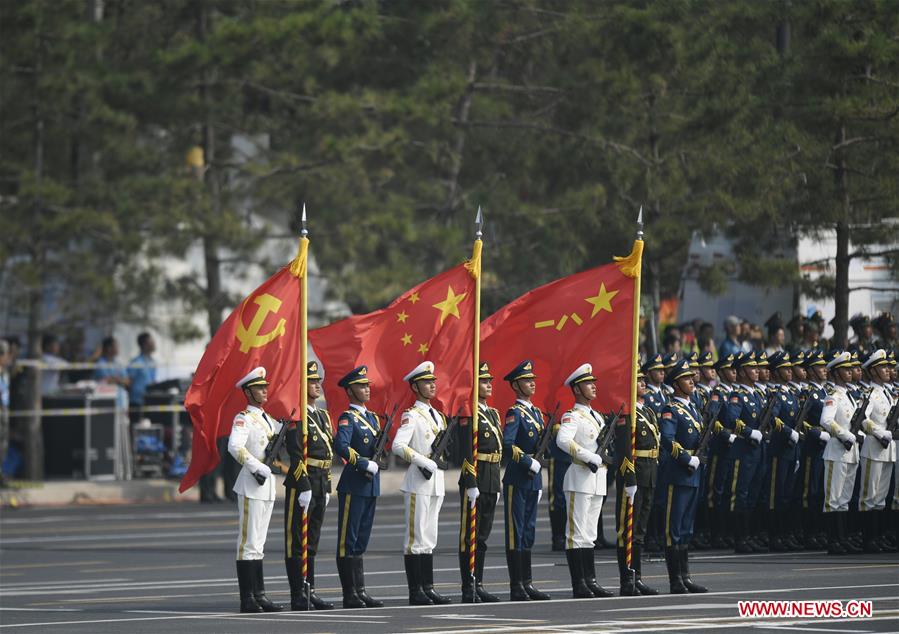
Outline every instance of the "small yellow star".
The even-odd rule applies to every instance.
[[[410,295],[409,300],[413,305],[420,301],[420,297],[418,291],[414,292]]]
[[[593,309],[591,314],[591,318],[595,316],[600,310],[605,310],[612,313],[611,300],[618,294],[618,290],[612,291],[610,292],[606,290],[604,283],[601,283],[599,291],[597,295],[593,297],[585,298],[585,301],[593,305]]]
[[[404,346],[409,345],[412,343],[412,336],[408,333],[404,333],[403,337],[401,337],[401,340]]]
[[[424,355],[428,352],[429,347],[427,343],[421,343],[418,348],[418,352]]]
[[[403,310],[396,315],[398,323],[399,322],[405,323],[408,317],[408,316]]]
[[[448,286],[446,299],[433,305],[433,307],[441,311],[440,318],[440,324],[443,324],[447,316],[452,315],[457,318],[461,318],[458,307],[459,303],[466,297],[466,293],[462,293],[458,295],[455,294],[451,286]]]

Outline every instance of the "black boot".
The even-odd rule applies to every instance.
[[[848,533],[848,525],[849,513],[845,511],[836,513],[839,538],[842,545],[848,554],[859,554],[863,552],[863,549],[851,540]]]
[[[640,594],[646,596],[652,596],[660,594],[658,590],[647,585],[642,580],[642,546],[634,543],[632,553],[632,566],[635,572],[635,587]]]
[[[343,594],[343,608],[365,608],[366,604],[358,595],[355,586],[352,557],[338,557],[336,561]]]
[[[769,527],[769,546],[771,551],[776,552],[784,552],[790,550],[784,539],[784,535],[785,531],[783,525],[785,518],[778,510],[769,511],[768,521]]]
[[[362,556],[356,556],[351,558],[354,583],[357,595],[364,603],[366,607],[370,608],[383,607],[383,602],[375,599],[368,595],[365,588],[363,560]]]
[[[636,587],[636,572],[634,568],[628,568],[626,560],[626,549],[623,547],[618,547],[616,552],[619,572],[620,586],[620,596],[634,596],[638,594]],[[632,555],[635,553],[632,550]]]
[[[522,570],[521,555],[522,551],[518,550],[507,550],[506,553],[509,572],[510,584],[510,601],[530,601],[531,598],[525,590],[522,583]]]
[[[333,604],[325,601],[316,595],[315,590],[315,557],[310,554],[307,560],[307,580],[310,587],[310,600],[313,607],[317,610],[329,610],[334,608]]]
[[[846,551],[840,540],[837,522],[837,513],[829,512],[822,515],[825,522],[825,526],[827,533],[827,553],[830,555],[845,555]]]
[[[433,605],[432,600],[426,595],[422,589],[421,566],[420,555],[408,554],[404,556],[404,562],[407,579],[409,594],[409,605]]]
[[[484,603],[492,603],[499,602],[500,599],[486,590],[483,585],[483,580],[485,560],[486,550],[482,549],[476,549],[475,590],[480,601]]]
[[[548,600],[552,597],[548,594],[538,590],[532,585],[531,558],[531,550],[520,550],[521,570],[521,582],[525,591],[531,600]]]
[[[584,579],[584,574],[582,568],[580,549],[567,549],[565,552],[570,574],[572,587],[572,597],[577,599],[580,598],[593,598],[593,593],[586,585]]]
[[[749,528],[750,514],[743,512],[734,512],[734,538],[735,544],[734,549],[736,553],[742,554],[758,552],[756,548],[749,539]]]
[[[864,553],[878,553],[883,552],[878,541],[878,537],[879,533],[878,528],[878,511],[866,511],[860,513],[860,518],[863,529],[864,539]]]
[[[594,554],[594,549],[588,548],[580,548],[583,574],[586,586],[590,589],[594,597],[599,598],[604,598],[614,596],[612,592],[605,589],[596,583],[596,578]]]
[[[262,559],[253,561],[254,578],[253,595],[257,604],[261,607],[264,612],[279,612],[284,610],[284,606],[272,603],[265,595],[263,564]]]
[[[428,553],[420,555],[421,569],[422,590],[431,600],[435,605],[443,605],[453,603],[450,598],[442,595],[434,589],[433,562],[433,553]]]
[[[683,585],[691,593],[704,593],[708,591],[708,589],[701,585],[694,583],[691,578],[689,568],[689,547],[685,544],[679,545],[680,567],[680,573]]]
[[[685,594],[689,592],[684,585],[680,573],[680,562],[679,553],[676,547],[666,547],[665,552],[666,563],[669,579],[671,594]]]
[[[564,517],[561,510],[556,506],[550,510],[549,514],[551,530],[552,551],[561,551],[565,550],[565,542]]]
[[[291,557],[285,559],[285,564],[290,591],[290,609],[294,611],[305,611],[312,609],[311,602],[307,604],[307,598],[302,576],[302,562],[300,558]]]
[[[252,562],[248,560],[236,560],[236,567],[239,587],[240,603],[240,613],[261,613],[263,610],[256,601],[253,595],[253,577]]]
[[[470,570],[470,561],[469,552],[459,552],[459,566],[461,579],[462,599],[462,603],[475,603],[475,586],[474,577]]]

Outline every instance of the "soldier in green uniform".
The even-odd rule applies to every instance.
[[[659,594],[658,590],[648,586],[641,580],[641,555],[652,506],[657,477],[659,449],[659,430],[655,411],[643,402],[647,389],[644,373],[640,368],[637,375],[637,390],[635,452],[634,462],[630,462],[630,441],[631,431],[629,421],[623,417],[618,422],[614,431],[616,463],[615,477],[617,497],[616,512],[617,538],[617,554],[620,578],[620,595],[625,596]],[[633,532],[631,569],[626,565],[626,499],[630,499],[633,506]]]
[[[327,411],[314,406],[322,391],[318,362],[310,361],[307,365],[307,393],[308,461],[303,461],[303,425],[292,420],[285,440],[291,463],[283,484],[286,488],[285,521],[285,562],[290,589],[292,610],[309,610],[303,590],[302,565],[302,518],[304,511],[308,516],[308,539],[307,580],[310,586],[309,600],[313,609],[320,610],[333,609],[333,604],[325,602],[315,594],[315,558],[325,511],[330,499],[331,486],[332,438],[331,422]]]
[[[498,602],[499,598],[487,591],[483,586],[483,576],[487,542],[493,526],[496,506],[501,491],[500,464],[502,453],[502,427],[498,410],[487,405],[487,400],[492,394],[492,376],[487,362],[482,362],[479,367],[478,380],[478,456],[476,477],[472,457],[472,437],[470,433],[464,434],[466,443],[465,456],[459,482],[462,501],[459,546],[459,563],[462,582],[462,603],[473,603],[475,592],[479,601],[486,603]],[[471,541],[469,533],[472,507],[476,509],[476,529],[475,576],[473,581],[470,570]]]

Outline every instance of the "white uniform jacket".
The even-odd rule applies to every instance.
[[[849,395],[843,386],[832,385],[827,387],[828,394],[825,399],[820,419],[820,424],[831,436],[825,447],[823,457],[824,461],[840,462],[854,464],[858,463],[859,453],[857,442],[847,451],[838,436],[849,432],[851,420],[857,405]]]
[[[400,426],[393,440],[392,452],[410,463],[401,487],[403,492],[435,496],[445,496],[444,472],[439,469],[429,480],[423,476],[418,466],[411,464],[416,453],[430,459],[431,446],[438,432],[446,427],[446,421],[442,414],[423,401],[416,401],[414,405],[403,413]]]
[[[275,501],[275,478],[271,475],[264,484],[260,485],[253,474],[261,465],[265,457],[265,449],[269,441],[280,429],[280,424],[258,407],[248,405],[248,408],[235,416],[228,444],[228,452],[244,467],[240,470],[232,491],[248,498],[269,501]]]
[[[600,435],[605,426],[602,416],[586,405],[575,404],[573,408],[562,415],[560,426],[555,439],[558,447],[572,456],[572,463],[564,476],[563,490],[567,492],[585,493],[593,495],[606,495],[606,467],[601,465],[594,474],[587,465],[587,460],[591,454],[597,454]]]
[[[862,430],[867,434],[860,451],[860,456],[867,459],[882,462],[891,462],[895,460],[894,449],[895,442],[890,442],[885,448],[873,434],[876,429],[879,433],[885,432],[886,419],[894,402],[882,385],[874,384],[870,398],[870,404],[866,419],[862,424]]]

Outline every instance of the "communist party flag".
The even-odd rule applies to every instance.
[[[509,383],[500,379],[524,359],[532,359],[537,380],[537,391],[532,400],[545,411],[552,411],[557,402],[561,403],[560,414],[573,404],[572,390],[564,385],[565,379],[581,364],[590,363],[597,378],[597,399],[592,406],[602,412],[617,411],[623,404],[627,415],[632,405],[631,387],[636,358],[634,315],[638,297],[639,267],[643,244],[640,240],[631,255],[618,261],[559,279],[528,292],[505,306],[484,321],[481,326],[480,360],[488,362],[497,379],[494,383],[493,404],[503,413],[516,399]]]
[[[438,386],[435,405],[448,416],[470,413],[472,400],[474,327],[476,320],[476,272],[479,268],[479,252],[473,260],[454,267],[418,285],[397,298],[386,308],[362,315],[357,315],[309,332],[310,344],[325,370],[324,393],[333,418],[348,407],[346,392],[336,384],[348,372],[361,365],[367,366],[373,394],[367,408],[380,413],[391,411],[396,404],[403,408],[412,404],[415,396],[403,377],[421,362],[428,360],[434,363]]]
[[[229,316],[213,336],[197,368],[185,398],[185,404],[193,424],[192,455],[190,465],[179,486],[180,493],[187,490],[219,463],[216,439],[230,434],[233,418],[248,405],[243,392],[234,385],[256,366],[266,367],[269,384],[269,398],[265,406],[265,411],[275,418],[285,418],[300,408],[300,388],[303,376],[301,331],[303,318],[301,308],[302,279],[306,273],[308,242],[304,237],[296,258],[250,294]]]

